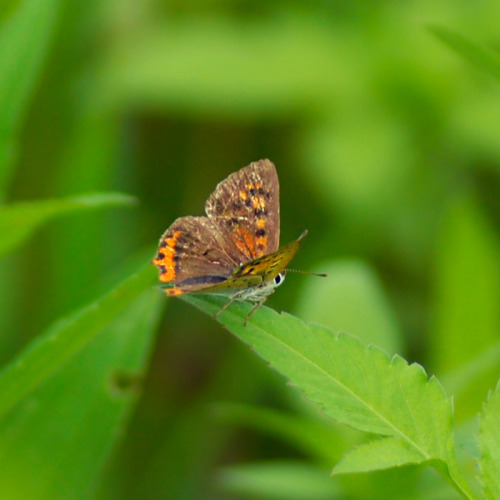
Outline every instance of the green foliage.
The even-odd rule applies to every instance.
[[[368,443],[359,445],[356,449],[349,453],[334,467],[334,473],[337,474],[367,472],[382,469],[401,466],[409,464],[416,464],[422,462],[422,458],[418,452],[411,446],[399,439],[393,438],[384,438],[386,439],[375,440]]]
[[[292,500],[321,500],[327,498],[341,498],[341,491],[328,477],[324,470],[313,466],[298,462],[273,461],[272,463],[256,463],[248,465],[243,465],[221,470],[218,476],[218,480],[223,488],[229,492],[256,498],[280,499],[285,498]]]
[[[298,314],[302,319],[317,322],[340,331],[348,332],[361,339],[366,343],[375,345],[390,353],[402,353],[401,339],[396,318],[382,290],[382,286],[371,269],[362,262],[342,261],[331,264],[324,263],[320,270],[327,274],[328,279],[318,280],[310,280],[302,290]],[[363,310],[362,315],[356,313]]]
[[[343,444],[342,434],[338,432],[331,426],[331,422],[309,417],[292,415],[246,405],[237,405],[229,403],[218,403],[215,408],[217,419],[226,422],[232,422],[240,426],[244,426],[265,432],[272,436],[279,437],[306,453],[319,458],[323,457],[323,462],[327,465],[339,459]]]
[[[22,119],[25,115],[46,57],[49,44],[53,35],[60,2],[59,0],[50,0],[42,2],[35,0],[24,0],[18,4],[17,9],[13,9],[6,18],[2,19],[3,23],[0,27],[0,44],[3,48],[0,57],[0,108],[2,112],[0,118],[0,194],[3,195],[7,184],[15,157],[17,137]]]
[[[481,417],[481,424],[479,438],[479,443],[482,455],[479,464],[486,497],[492,499],[498,498],[500,494],[500,427],[498,424],[500,420],[500,392],[497,385],[497,390],[490,397],[488,401],[485,405]]]
[[[220,316],[223,324],[251,347],[274,368],[283,374],[309,398],[320,406],[324,412],[339,422],[363,431],[388,437],[361,446],[342,461],[334,473],[363,472],[410,464],[432,463],[466,498],[475,498],[459,470],[455,457],[453,441],[451,402],[435,378],[428,379],[422,367],[416,364],[409,365],[397,355],[391,359],[377,348],[364,346],[360,341],[346,334],[336,334],[318,325],[306,325],[293,316],[263,308],[245,327],[243,321],[251,306],[243,305]],[[213,314],[220,306],[220,302],[189,297],[188,301]]]
[[[430,31],[436,35],[441,40],[447,44],[459,54],[480,68],[497,78],[500,79],[500,55],[496,52],[488,48],[484,47],[462,35],[445,27],[437,25],[430,26]]]
[[[500,246],[496,235],[488,222],[472,200],[462,200],[452,205],[444,215],[441,236],[437,246],[436,267],[438,275],[436,279],[436,325],[432,339],[432,351],[436,368],[439,372],[455,372],[454,377],[446,379],[447,383],[455,384],[460,372],[466,364],[479,357],[490,357],[498,340],[498,332],[500,328],[500,317],[498,306],[500,299],[500,267],[498,257]],[[474,384],[471,379],[472,373],[467,374],[466,384],[461,386],[461,391],[469,391],[469,394],[461,394],[462,398],[457,401],[457,415],[459,419],[476,415],[481,403],[491,387],[495,385],[498,378],[497,364],[498,356],[494,356],[493,363],[487,363],[483,360],[474,375]],[[455,385],[453,393],[457,395],[458,389]],[[462,406],[462,401],[467,401],[466,407]]]
[[[0,271],[0,490],[1,499],[157,500],[214,498],[408,500],[500,497],[499,362],[500,109],[498,39],[499,4],[488,0],[445,2],[334,2],[113,2],[5,0],[0,11]],[[181,300],[171,299],[166,320],[157,327],[164,296],[154,286],[153,243],[176,216],[200,214],[211,189],[230,172],[264,156],[276,162],[281,182],[282,242],[308,228],[309,234],[292,267],[329,273],[326,279],[290,274],[268,305],[294,313],[279,314],[264,306],[242,327],[249,304],[234,304],[218,318],[236,337],[221,334],[220,325]],[[212,316],[223,302],[200,296],[186,299]],[[151,356],[156,330],[161,332]]]
[[[118,314],[151,282],[152,270],[148,267],[109,292],[108,294],[69,317],[61,319],[52,326],[0,373],[0,415],[2,415],[27,394],[41,383],[89,341],[109,322]]]
[[[0,255],[13,250],[16,246],[24,242],[38,227],[56,216],[79,211],[111,206],[117,206],[131,204],[136,200],[132,197],[117,193],[98,193],[69,198],[12,204],[0,208],[0,232],[3,236],[0,242]]]
[[[113,445],[126,422],[142,381],[159,310],[158,294],[154,290],[145,292],[132,300],[124,294],[123,286],[120,290],[115,290],[115,302],[119,293],[122,306],[130,306],[119,316],[109,300],[91,305],[92,310],[101,309],[98,334],[79,350],[69,363],[63,363],[60,351],[64,351],[64,357],[68,357],[68,348],[64,346],[63,335],[72,336],[82,344],[81,333],[94,331],[85,320],[88,312],[67,319],[73,325],[57,337],[51,336],[46,352],[54,366],[53,374],[44,380],[40,380],[40,372],[47,375],[48,369],[32,356],[22,355],[16,360],[31,376],[29,385],[21,372],[17,371],[18,382],[9,386],[17,388],[19,404],[0,424],[1,448],[0,454],[1,460],[0,475],[2,496],[13,500],[30,498],[45,499],[78,499],[91,495],[95,481]],[[115,319],[106,327],[109,318],[103,312],[111,306]],[[136,283],[135,289],[138,293],[144,287]],[[45,458],[41,464],[38,459],[41,455]]]

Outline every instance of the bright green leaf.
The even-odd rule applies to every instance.
[[[4,414],[31,391],[38,386],[88,342],[147,287],[151,285],[156,274],[153,266],[148,265],[113,289],[107,294],[72,315],[57,322],[52,326],[40,337],[34,341],[9,364],[0,373],[0,415]]]
[[[415,464],[422,463],[421,455],[406,443],[396,438],[385,438],[383,439],[375,440],[361,445],[344,456],[341,461],[337,464],[333,470],[333,474],[341,474],[363,472],[379,470],[415,463]]]
[[[479,465],[485,493],[488,499],[495,500],[500,498],[500,383],[495,392],[490,397],[484,407],[480,422],[479,443],[481,452],[481,456],[479,460]]]
[[[92,498],[93,488],[112,446],[121,435],[125,421],[138,395],[159,312],[159,306],[163,298],[155,289],[149,289],[133,300],[125,311],[119,315],[67,363],[63,365],[0,422],[0,497],[11,500],[63,500]]]
[[[90,210],[112,206],[120,206],[129,205],[135,201],[134,197],[118,193],[95,193],[75,197],[20,203],[0,207],[0,255],[4,254],[23,242],[42,224],[56,216],[77,211]]]
[[[367,347],[354,337],[344,334],[336,334],[324,327],[312,324],[308,325],[286,313],[279,314],[264,306],[243,326],[244,318],[252,305],[237,302],[219,317],[222,323],[231,331],[250,346],[274,368],[283,374],[309,398],[322,406],[324,412],[340,422],[364,431],[396,438],[405,443],[412,451],[412,463],[418,455],[421,462],[433,461],[442,473],[451,478],[456,489],[469,498],[475,498],[458,470],[454,454],[452,431],[452,407],[441,386],[435,378],[428,379],[422,367],[416,364],[410,365],[398,355],[391,359],[376,347]],[[212,297],[192,296],[185,300],[214,315],[225,301]]]
[[[10,16],[4,19],[0,29],[0,90],[0,107],[2,111],[0,115],[0,198],[3,196],[15,155],[16,143],[16,135],[26,111],[36,83],[39,77],[47,54],[50,41],[53,35],[60,4],[60,0],[25,0],[19,2],[15,11],[10,12]]]

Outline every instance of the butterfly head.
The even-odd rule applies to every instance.
[[[233,272],[232,277],[236,278],[253,277],[260,277],[263,284],[274,284],[274,286],[278,286],[283,282],[285,277],[286,267],[294,257],[300,247],[302,238],[308,233],[306,229],[298,239],[293,241],[282,247],[275,252],[258,258],[240,265]]]

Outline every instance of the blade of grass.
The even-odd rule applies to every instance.
[[[136,202],[134,197],[118,193],[95,193],[74,197],[12,204],[0,208],[0,256],[10,251],[25,240],[42,224],[56,216],[83,210],[91,210],[113,206],[126,206]]]
[[[5,18],[0,28],[0,74],[0,108],[2,112],[0,116],[0,201],[3,197],[10,177],[15,154],[17,135],[31,98],[36,84],[40,76],[43,66],[55,28],[60,4],[60,0],[24,0],[17,5],[17,10],[11,13],[10,17]]]
[[[12,500],[35,498],[39,500],[80,500],[93,497],[93,488],[113,445],[121,435],[128,416],[138,395],[163,298],[156,290],[151,289],[144,292],[130,303],[128,308],[119,315],[81,350],[70,362],[66,363],[11,411],[0,425],[0,497]]]
[[[33,342],[0,372],[0,416],[4,414],[31,391],[41,383],[88,342],[148,286],[152,285],[153,281],[156,277],[156,271],[150,264],[114,288],[107,294],[68,317],[57,322],[52,326],[39,338]]]

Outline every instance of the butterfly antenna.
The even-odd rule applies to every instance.
[[[302,274],[307,275],[311,275],[321,277],[327,277],[327,274],[323,273],[316,273],[309,271],[303,270],[289,269],[285,269],[286,274],[287,273],[290,272]]]

